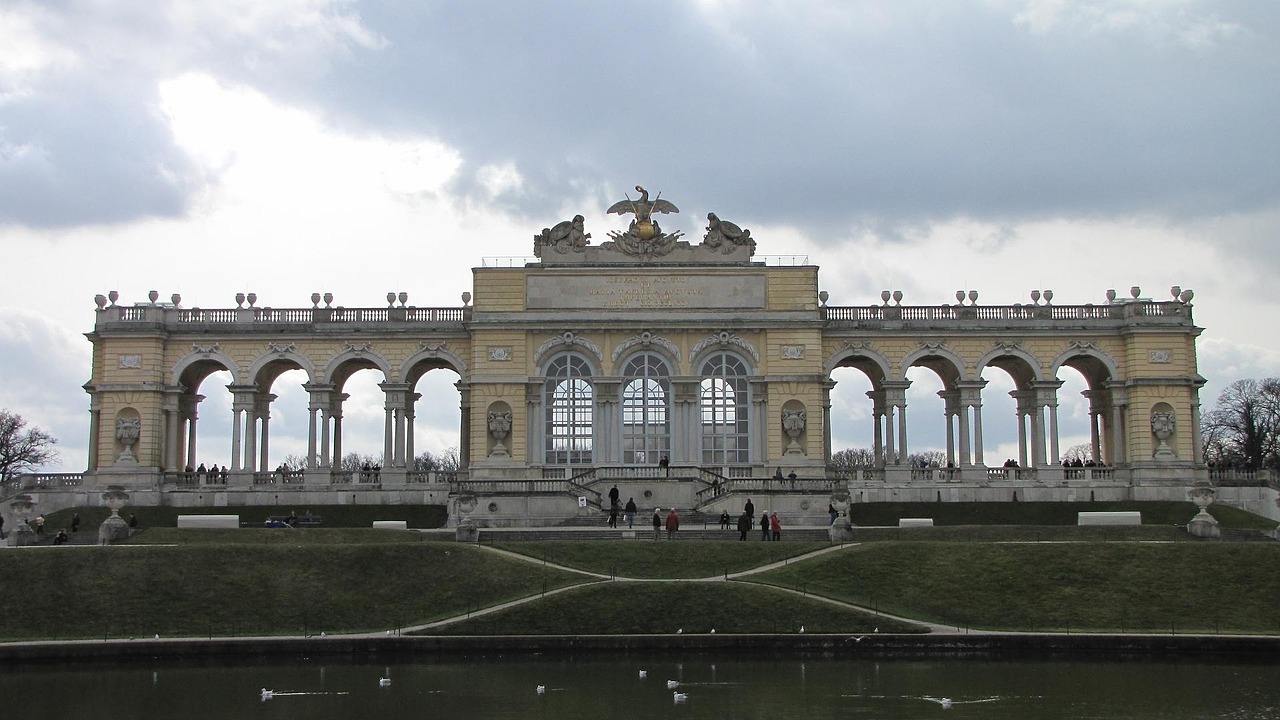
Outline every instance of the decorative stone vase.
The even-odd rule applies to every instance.
[[[503,442],[510,432],[512,420],[512,413],[496,411],[488,413],[488,429],[495,442],[490,454],[492,456],[505,457],[509,454]]]
[[[1198,513],[1188,524],[1187,529],[1188,533],[1196,537],[1207,538],[1219,538],[1221,534],[1218,521],[1207,512],[1207,507],[1214,502],[1216,493],[1215,489],[1206,483],[1196,483],[1188,492],[1189,499],[1196,504],[1199,509]]]
[[[1151,429],[1158,442],[1153,457],[1158,461],[1176,460],[1176,454],[1168,444],[1168,440],[1174,435],[1175,427],[1175,418],[1173,412],[1153,412],[1151,419]]]
[[[804,450],[797,440],[804,431],[806,426],[806,413],[802,410],[791,410],[783,409],[782,414],[782,428],[790,440],[790,443],[785,451],[785,455],[802,455]]]
[[[111,514],[99,527],[98,539],[99,543],[104,545],[128,538],[130,529],[127,522],[119,516],[119,510],[124,507],[129,499],[129,494],[120,486],[110,486],[101,496],[103,504],[111,510]]]
[[[137,465],[137,460],[132,449],[139,439],[141,430],[141,421],[137,418],[122,417],[117,419],[115,432],[116,440],[124,447],[115,461],[117,465]]]

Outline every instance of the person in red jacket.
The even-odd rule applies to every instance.
[[[669,540],[673,540],[676,532],[679,527],[679,518],[675,508],[672,508],[666,518],[665,525],[667,532],[667,536]]]
[[[781,531],[782,529],[780,521],[776,512],[771,515],[770,521],[773,541],[780,541],[781,537]]]

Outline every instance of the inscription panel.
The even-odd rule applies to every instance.
[[[587,275],[569,275],[556,277],[532,276],[527,278],[527,307],[531,310],[547,309],[568,310],[604,309],[610,310],[651,309],[765,309],[765,277],[759,274],[713,275],[626,274],[601,276]]]

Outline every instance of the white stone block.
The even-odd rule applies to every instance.
[[[1093,525],[1142,525],[1141,511],[1118,511],[1116,512],[1078,512],[1078,526]]]
[[[899,523],[899,527],[932,527],[934,523],[932,518],[900,518]]]
[[[379,520],[377,521],[373,521],[372,526],[375,529],[407,530],[407,521],[399,520]]]
[[[178,515],[177,520],[177,528],[240,528],[240,520],[238,515]]]

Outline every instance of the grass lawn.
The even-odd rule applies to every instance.
[[[580,576],[502,557],[471,546],[428,542],[408,542],[279,544],[273,541],[233,544],[194,543],[177,546],[55,547],[0,551],[0,576],[6,579],[6,612],[0,614],[0,639],[35,639],[99,637],[282,634],[377,630],[436,619],[580,581]],[[294,530],[294,537],[309,537],[310,532]],[[260,534],[243,530],[230,533]]]
[[[1144,525],[1185,525],[1199,512],[1193,502],[1019,502],[853,503],[850,508],[852,522],[859,526],[897,526],[901,517],[933,517],[935,525],[1026,525],[1049,526],[1076,525],[1078,512],[1141,511]],[[1224,527],[1247,529],[1268,530],[1276,528],[1277,522],[1237,508],[1214,504],[1208,510]]]
[[[551,541],[495,543],[494,547],[586,571],[632,578],[702,578],[723,575],[727,572],[738,572],[828,547],[826,542],[749,542],[727,541],[643,542],[619,541]]]
[[[947,525],[943,526],[902,528],[892,527],[854,527],[854,542],[884,541],[1019,542],[1066,541],[1126,541],[1137,540],[1171,542],[1201,542],[1184,530],[1170,525],[1106,526],[1047,525],[1043,526],[1008,525]]]
[[[277,546],[417,543],[433,540],[428,536],[414,531],[380,530],[369,528],[336,528],[314,529],[264,528],[221,529],[202,528],[147,528],[119,544],[134,545],[245,545],[273,545]]]
[[[751,578],[861,604],[892,613],[958,626],[1013,630],[1154,631],[1280,633],[1280,546],[1272,543],[1100,543],[1017,544],[923,542],[883,542],[830,554]]]
[[[241,523],[261,527],[269,516],[286,516],[292,511],[299,515],[310,513],[320,517],[324,528],[371,528],[374,520],[405,520],[410,528],[442,528],[447,520],[447,509],[441,505],[287,505],[215,507],[128,506],[119,512],[123,518],[135,514],[142,528],[176,528],[178,515],[225,514],[239,515]],[[60,510],[46,515],[46,529],[55,532],[60,528],[69,528],[72,515],[78,512],[81,518],[81,530],[90,529],[95,531],[111,512],[106,507],[79,507]]]
[[[765,586],[740,583],[607,582],[579,588],[490,615],[427,631],[423,634],[479,635],[600,634],[670,634],[681,628],[686,633],[705,633],[714,628],[720,633],[763,633],[796,632],[803,625],[808,633],[867,633],[878,627],[881,632],[924,632],[924,628],[777,591]]]

